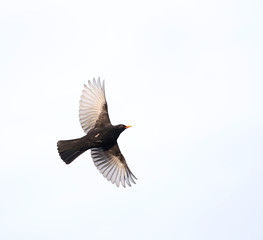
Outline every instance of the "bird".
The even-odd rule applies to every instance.
[[[110,181],[119,188],[120,184],[124,187],[133,185],[131,183],[136,184],[135,180],[137,179],[129,168],[124,157],[119,148],[117,140],[121,133],[132,126],[121,124],[116,125],[112,125],[108,113],[108,107],[105,95],[105,79],[101,82],[99,77],[97,80],[93,77],[93,81],[88,80],[88,86],[84,84],[84,88],[79,103],[79,119],[82,128],[86,134],[85,136],[75,139],[67,140],[61,140],[57,142],[57,150],[62,160],[67,164],[69,164],[86,151],[90,149],[92,159],[96,167],[108,181]]]

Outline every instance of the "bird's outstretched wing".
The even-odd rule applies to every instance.
[[[135,184],[135,178],[137,181],[137,179],[130,170],[119,148],[117,142],[113,147],[107,150],[105,150],[102,148],[95,148],[91,149],[91,155],[95,165],[98,169],[109,182],[110,180],[113,184],[115,183],[119,188],[120,182],[124,188],[126,185],[131,186],[131,182]]]
[[[95,127],[104,127],[110,124],[111,124],[108,113],[107,104],[105,96],[105,91],[104,80],[101,85],[101,82],[99,77],[98,80],[93,79],[93,83],[90,82],[92,81],[88,81],[88,86],[84,85],[84,90],[82,91],[81,100],[80,98],[79,116],[80,122],[83,129],[86,134],[92,129]]]

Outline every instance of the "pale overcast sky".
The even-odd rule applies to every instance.
[[[61,239],[125,239],[234,240],[263,240],[263,71],[263,1],[210,1],[206,0],[160,1],[5,1],[0,2],[0,105],[1,109],[0,142],[1,147],[0,194],[0,239],[54,240]],[[113,124],[134,125],[119,137],[120,148],[132,171],[138,179],[137,184],[127,188],[118,188],[106,180],[95,167],[88,151],[70,165],[65,165],[57,153],[56,144],[57,140],[77,138],[84,135],[78,119],[79,100],[83,86],[88,80],[100,76],[105,82],[110,117]]]

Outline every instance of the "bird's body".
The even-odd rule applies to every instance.
[[[97,148],[101,147],[105,150],[107,150],[114,146],[116,143],[117,145],[117,140],[121,132],[118,127],[120,125],[114,126],[110,125],[104,128],[96,128],[89,131],[88,134],[80,138],[69,140],[64,140],[58,141],[58,144],[57,144],[61,158],[63,159],[65,163],[69,164],[70,163],[77,157],[84,152],[92,148]],[[75,152],[81,153],[79,155],[75,154]]]
[[[93,79],[93,85],[89,80],[89,89],[85,84],[85,88],[81,97],[80,104],[80,120],[82,127],[86,133],[86,135],[80,138],[69,140],[64,140],[58,141],[57,145],[59,154],[63,161],[67,164],[71,163],[76,158],[87,150],[91,149],[91,155],[96,166],[105,177],[110,180],[118,186],[119,186],[120,181],[125,188],[125,182],[130,186],[130,181],[135,183],[134,179],[135,177],[127,166],[125,159],[121,153],[117,143],[117,139],[122,132],[129,127],[122,124],[116,125],[112,125],[109,118],[107,105],[105,97],[104,86],[104,81],[102,86],[99,79],[97,82]]]

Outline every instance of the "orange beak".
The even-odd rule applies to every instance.
[[[125,129],[132,127],[130,124],[129,126],[124,127],[127,128]]]

